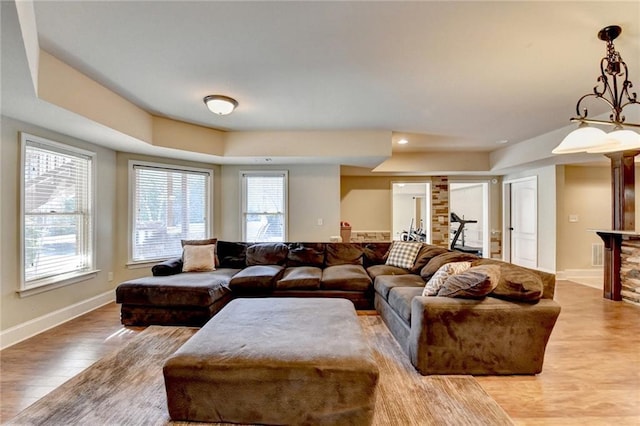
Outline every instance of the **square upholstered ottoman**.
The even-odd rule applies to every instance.
[[[374,410],[378,370],[361,329],[352,303],[344,299],[298,298],[264,298],[260,299],[236,299],[227,305],[170,358],[165,362],[164,373],[169,412],[172,420],[270,424],[366,425],[372,422]]]

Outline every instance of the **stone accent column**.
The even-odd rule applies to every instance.
[[[440,247],[448,248],[449,242],[450,217],[449,212],[449,185],[447,176],[432,176],[431,193],[431,234],[432,244]]]
[[[640,238],[630,238],[624,237],[622,241],[621,250],[621,265],[620,269],[621,281],[621,294],[622,300],[640,305]]]
[[[495,259],[501,259],[502,242],[501,233],[500,231],[491,232],[490,247],[490,258]]]

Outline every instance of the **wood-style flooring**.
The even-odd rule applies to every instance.
[[[518,425],[640,425],[640,312],[640,308],[623,302],[613,302],[602,298],[601,291],[566,281],[558,281],[555,299],[561,304],[562,311],[547,347],[543,372],[536,376],[476,377],[481,386],[501,405]],[[122,327],[119,322],[119,306],[110,304],[0,352],[0,421],[7,422],[20,411],[108,353],[122,346],[144,328]]]

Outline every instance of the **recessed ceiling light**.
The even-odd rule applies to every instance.
[[[504,139],[502,140],[500,140],[495,143],[499,144],[507,144],[508,142],[508,140]]]
[[[403,138],[403,139],[398,140],[397,144],[402,145],[408,144],[408,140]]]

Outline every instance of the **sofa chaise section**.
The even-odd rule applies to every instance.
[[[229,287],[230,278],[238,273],[239,269],[222,268],[211,272],[187,272],[170,275],[145,277],[124,282],[116,288],[116,303],[121,304],[121,323],[130,326],[155,324],[172,325],[201,326],[206,322],[231,300],[232,296]]]

